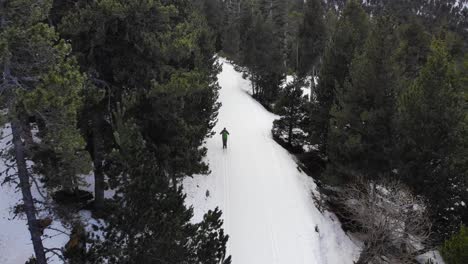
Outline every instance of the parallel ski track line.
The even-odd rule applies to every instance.
[[[272,246],[273,255],[275,263],[279,263],[278,254],[279,256],[279,250],[277,242],[277,235],[272,223],[271,219],[273,218],[273,214],[272,209],[270,206],[266,205],[265,208],[267,208],[268,219],[268,223],[271,240]],[[269,179],[265,179],[266,174],[262,176],[264,177],[262,177],[264,181]],[[278,163],[274,163],[276,168],[277,166],[278,168]],[[264,197],[263,202],[265,204],[267,204]],[[270,152],[270,156],[274,156],[272,152]],[[266,134],[265,137],[268,141],[268,137]]]
[[[223,181],[224,189],[223,187],[224,203],[224,211],[223,213],[225,216],[224,224],[225,234],[230,234],[230,221],[229,223],[230,215],[229,209],[230,203],[230,199],[229,195],[230,195],[229,189],[230,189],[229,183],[229,179],[227,167],[227,156],[225,152],[227,152],[227,149],[223,149],[223,156],[224,154],[223,161],[224,172],[223,175]],[[227,257],[228,256],[230,255],[231,245],[231,239],[228,239],[226,253]]]

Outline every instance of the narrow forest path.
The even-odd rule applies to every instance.
[[[187,179],[184,183],[187,194],[187,203],[193,205],[195,213],[194,221],[199,221],[207,210],[219,206],[223,211],[226,231],[230,236],[228,251],[232,256],[234,264],[341,264],[352,263],[358,252],[357,247],[344,233],[334,215],[327,213],[321,214],[314,205],[311,193],[316,190],[312,179],[299,171],[293,157],[273,140],[271,136],[272,123],[276,116],[267,111],[246,92],[250,90],[250,82],[242,78],[242,74],[235,71],[232,65],[222,60],[223,70],[218,76],[221,87],[219,100],[222,104],[215,129],[216,135],[208,139],[206,144],[208,148],[207,160],[210,166],[211,174]],[[225,126],[230,133],[227,150],[223,150],[220,132]],[[319,232],[315,231],[317,225]]]

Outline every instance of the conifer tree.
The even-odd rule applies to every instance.
[[[277,62],[281,64],[286,67],[287,43],[287,33],[286,33],[288,21],[288,1],[280,0],[273,0],[271,7],[271,13],[273,24],[273,31],[277,40],[278,48],[282,56],[280,61]]]
[[[118,138],[119,150],[113,153],[122,173],[118,179],[121,183],[114,200],[118,209],[109,219],[109,224],[105,229],[105,240],[96,242],[91,251],[89,260],[93,263],[101,263],[105,261],[112,263],[210,263],[214,264],[223,263],[230,264],[230,258],[225,255],[227,238],[222,229],[221,213],[218,209],[208,212],[201,223],[197,224],[189,223],[193,215],[191,208],[186,208],[184,204],[185,197],[181,187],[171,184],[164,167],[160,166],[160,161],[155,152],[150,149],[141,134],[141,128],[134,122],[131,111],[127,113],[126,106],[137,103],[132,96],[120,111],[115,113],[116,131]]]
[[[330,161],[328,168],[329,175],[342,176],[344,180],[353,180],[353,177],[364,177],[368,179],[374,179],[389,174],[392,168],[392,150],[394,143],[393,116],[395,112],[395,104],[397,85],[396,67],[394,62],[393,54],[397,43],[392,22],[388,17],[376,18],[370,34],[365,44],[363,54],[357,53],[351,64],[349,76],[345,84],[344,90],[338,95],[337,101],[331,112],[330,131],[328,141],[328,154]]]
[[[222,0],[199,0],[193,5],[197,5],[197,8],[199,8],[201,13],[206,17],[207,23],[213,33],[215,37],[215,45],[216,51],[222,50],[223,40],[223,30],[224,18],[226,15],[224,7],[224,4]]]
[[[243,1],[237,0],[230,0],[225,2],[226,11],[225,14],[225,22],[222,41],[223,49],[224,53],[229,57],[234,60],[238,59],[239,54],[241,47],[241,39],[242,35],[239,33],[241,32],[239,28],[240,10],[241,2]]]
[[[330,111],[333,104],[336,100],[336,94],[344,87],[344,83],[349,74],[349,66],[355,53],[361,49],[368,33],[368,18],[361,5],[361,4],[353,0],[348,2],[339,20],[331,38],[325,49],[323,60],[319,76],[319,83],[315,91],[316,103],[311,114],[311,124],[313,124],[310,131],[311,140],[315,141],[319,146],[321,152],[325,153],[326,149],[327,135],[329,127]]]
[[[304,11],[304,1],[291,0],[288,6],[288,12],[286,32],[286,40],[287,44],[286,51],[286,63],[288,72],[297,72],[298,67],[299,45],[299,34],[300,26],[303,22],[304,18],[303,10]]]
[[[80,72],[75,59],[70,56],[71,49],[69,44],[60,38],[53,28],[42,22],[47,20],[52,1],[8,1],[1,3],[0,59],[3,76],[1,87],[2,95],[2,109],[8,109],[5,113],[6,119],[11,125],[13,139],[12,154],[16,163],[19,186],[22,193],[23,206],[25,212],[35,254],[35,263],[46,264],[46,256],[41,238],[42,232],[39,227],[36,211],[35,199],[32,195],[31,188],[31,175],[26,163],[29,159],[35,161],[37,167],[46,167],[50,171],[45,175],[47,181],[51,183],[54,187],[71,188],[78,186],[77,174],[86,172],[86,156],[82,154],[84,147],[84,142],[77,129],[76,122],[77,113],[81,104],[81,99],[80,93],[83,86],[84,77]],[[35,121],[39,128],[39,132],[35,135],[39,140],[34,141],[31,120]],[[40,156],[45,152],[52,156],[46,157]]]
[[[467,252],[468,244],[468,228],[462,225],[458,233],[455,234],[449,239],[445,241],[441,249],[441,253],[444,259],[447,263],[454,264],[462,264],[468,260],[468,250]]]
[[[410,82],[416,78],[419,72],[425,63],[429,52],[430,42],[430,36],[418,19],[414,19],[408,23],[400,25],[398,31],[400,43],[398,49],[397,47],[396,59],[399,65],[399,71],[402,77],[405,82]],[[410,85],[406,83],[405,86]]]
[[[399,152],[401,160],[399,174],[417,193],[425,195],[429,200],[437,232],[440,238],[446,237],[459,228],[461,214],[461,210],[465,210],[458,200],[466,196],[466,186],[462,175],[466,175],[467,169],[467,123],[462,93],[463,89],[460,75],[456,73],[454,65],[443,42],[439,40],[434,40],[426,63],[417,78],[409,88],[400,95],[398,106],[399,112]]]
[[[305,137],[301,127],[303,127],[306,114],[306,100],[303,96],[303,92],[301,88],[301,83],[298,79],[287,85],[281,92],[278,100],[275,105],[275,112],[282,117],[274,121],[272,133],[277,139],[285,141],[290,148],[301,148],[304,144]]]
[[[272,10],[274,0],[258,0],[257,5],[258,5],[258,9],[260,12],[260,14],[263,18],[264,19],[272,18],[272,14],[273,8]]]
[[[141,95],[148,95],[142,99],[140,109],[136,109],[135,113],[146,140],[158,150],[160,162],[175,180],[179,177],[207,171],[207,166],[200,161],[206,150],[199,146],[211,128],[218,106],[216,102],[217,92],[216,75],[219,67],[215,64],[213,38],[205,19],[187,2],[163,3],[159,1],[141,2],[114,0],[80,4],[63,18],[60,26],[62,34],[71,40],[82,68],[88,73],[89,81],[86,91],[86,107],[82,117],[82,126],[87,136],[88,149],[93,158],[95,182],[95,208],[99,209],[103,207],[105,185],[104,176],[108,167],[112,162],[109,156],[115,146],[112,119],[112,112],[126,90],[134,91]],[[182,91],[193,88],[198,91],[186,96]]]
[[[320,0],[312,0],[305,3],[304,18],[299,30],[298,57],[298,67],[297,71],[300,76],[304,76],[311,73],[314,77],[315,71],[318,67],[320,57],[323,53],[326,37],[326,30],[324,22],[324,15],[322,6]]]
[[[274,22],[270,19],[265,19],[257,13],[252,20],[253,25],[246,33],[244,45],[242,48],[243,52],[243,63],[247,68],[247,73],[252,81],[253,95],[256,98],[267,107],[277,98],[279,91],[279,87],[285,76],[285,66],[282,62],[284,57],[279,44],[278,39],[274,33]]]

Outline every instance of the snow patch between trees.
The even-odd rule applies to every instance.
[[[14,211],[14,207],[22,202],[22,196],[20,191],[17,187],[17,183],[5,183],[0,188],[0,263],[5,264],[24,264],[34,253],[30,235],[27,225],[26,218],[23,214],[15,217]],[[38,214],[39,218],[48,216],[54,218],[50,229],[44,229],[43,243],[45,248],[61,248],[68,242],[69,236],[61,231],[68,232],[70,231],[63,226],[60,220],[55,216],[46,210]],[[11,139],[11,130],[8,125],[1,129],[4,137],[0,140],[0,150],[8,150]],[[38,187],[33,183],[31,183],[31,189],[33,197],[39,201],[44,202],[44,199],[39,192],[46,194],[47,192],[38,181]],[[0,161],[0,171],[5,171],[12,163],[1,158]],[[46,257],[50,257],[48,263],[63,263],[58,257],[49,253]],[[6,176],[15,174],[17,168],[13,167],[8,171],[8,175],[0,175],[0,183],[2,183]],[[28,163],[29,167],[32,164]]]

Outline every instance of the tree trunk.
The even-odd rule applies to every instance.
[[[11,123],[15,158],[18,171],[18,175],[20,182],[20,188],[22,193],[25,213],[27,217],[27,221],[36,258],[36,264],[47,264],[43,245],[41,237],[41,232],[37,224],[36,211],[33,198],[31,192],[31,188],[29,174],[26,163],[25,152],[22,136],[22,130],[20,121],[15,119]]]
[[[292,138],[293,126],[292,122],[289,122],[289,126],[288,137],[288,142],[289,146],[293,147],[292,146]]]
[[[299,41],[297,41],[296,46],[296,73],[300,72],[299,71]]]
[[[255,96],[255,85],[254,78],[254,74],[252,74],[251,79],[252,92],[252,96]]]
[[[103,140],[101,128],[101,122],[99,114],[95,113],[93,116],[92,128],[93,132],[92,131],[93,153],[94,174],[95,184],[95,190],[94,209],[98,210],[102,209],[104,204],[104,196],[105,182],[103,168]]]
[[[314,93],[315,87],[315,79],[316,73],[315,64],[312,69],[311,84],[310,88],[309,101],[311,101],[312,95],[313,91]]]

